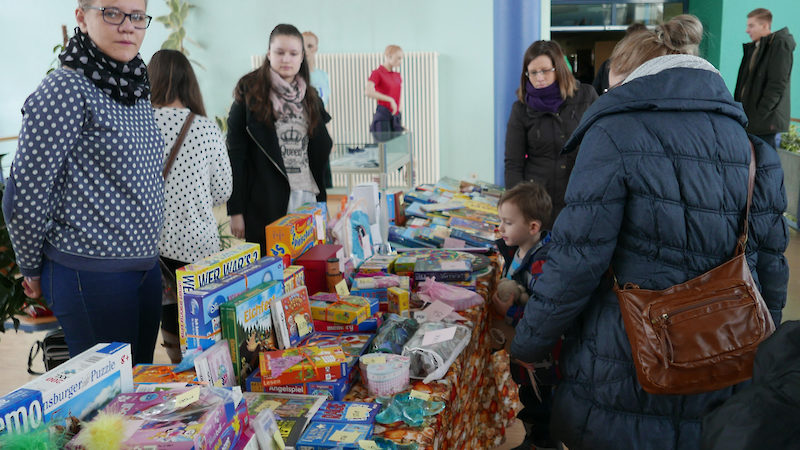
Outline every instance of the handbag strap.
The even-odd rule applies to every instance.
[[[737,242],[737,244],[734,256],[737,256],[744,253],[746,246],[749,224],[749,214],[753,195],[756,170],[756,156],[753,143],[748,139],[751,152],[751,159],[749,164],[748,181],[748,190],[745,213],[742,220],[742,230]],[[619,285],[611,264],[609,264],[608,274],[609,274],[616,289]]]
[[[164,168],[163,170],[162,177],[166,179],[177,156],[179,150],[185,138],[189,128],[195,116],[195,113],[190,111],[183,124],[179,134],[175,142],[172,147]]]

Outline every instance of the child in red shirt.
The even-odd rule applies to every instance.
[[[378,101],[376,111],[370,129],[377,141],[381,142],[389,140],[394,134],[402,132],[403,128],[401,124],[400,103],[402,80],[400,73],[392,71],[400,66],[403,56],[403,50],[397,45],[386,46],[384,63],[372,72],[367,82],[366,95]]]

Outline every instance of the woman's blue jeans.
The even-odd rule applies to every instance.
[[[92,272],[72,269],[45,258],[41,278],[42,293],[64,331],[66,344],[72,357],[90,348],[96,344],[115,341],[130,343],[134,365],[141,363],[152,363],[161,317],[161,272],[157,263],[152,269],[145,271],[113,272]]]

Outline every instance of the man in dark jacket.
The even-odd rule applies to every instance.
[[[611,265],[621,284],[631,282],[645,289],[660,290],[691,279],[726,261],[733,255],[746,202],[750,146],[743,126],[748,122],[739,104],[734,101],[718,72],[705,59],[684,55],[666,55],[643,64],[620,85],[599,98],[586,113],[563,152],[570,152],[581,146],[567,190],[566,205],[554,226],[547,263],[535,285],[511,346],[511,356],[522,361],[535,361],[548,354],[563,333],[559,368],[562,376],[553,400],[551,434],[571,449],[699,449],[703,416],[711,406],[720,405],[742,387],[734,386],[695,395],[656,395],[645,392],[639,384],[617,299],[605,274]],[[789,274],[784,252],[788,242],[788,231],[782,216],[786,201],[782,186],[783,174],[776,151],[755,139],[757,171],[745,255],[775,323],[780,323]]]
[[[758,8],[748,13],[747,32],[753,41],[743,45],[744,50],[734,94],[735,100],[741,102],[749,121],[747,131],[760,137],[775,148],[777,134],[788,131],[790,118],[790,80],[795,42],[787,27],[771,33],[772,15],[768,9]]]

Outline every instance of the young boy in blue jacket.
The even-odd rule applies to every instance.
[[[519,286],[513,289],[499,289],[492,300],[495,311],[514,327],[522,317],[533,285],[541,273],[547,258],[550,236],[547,230],[542,229],[543,223],[550,217],[552,206],[551,200],[543,186],[533,182],[524,182],[505,192],[498,202],[498,212],[501,222],[499,229],[502,237],[496,244],[505,261],[502,278],[512,280]],[[518,415],[526,430],[525,440],[516,449],[530,449],[533,445],[537,449],[556,448],[556,444],[550,438],[549,427],[552,391],[557,380],[555,360],[551,358],[526,366],[512,362],[511,367],[512,378],[519,386],[519,395],[524,408]],[[538,391],[531,381],[531,375],[535,378]],[[501,281],[501,286],[508,283],[512,281]]]

